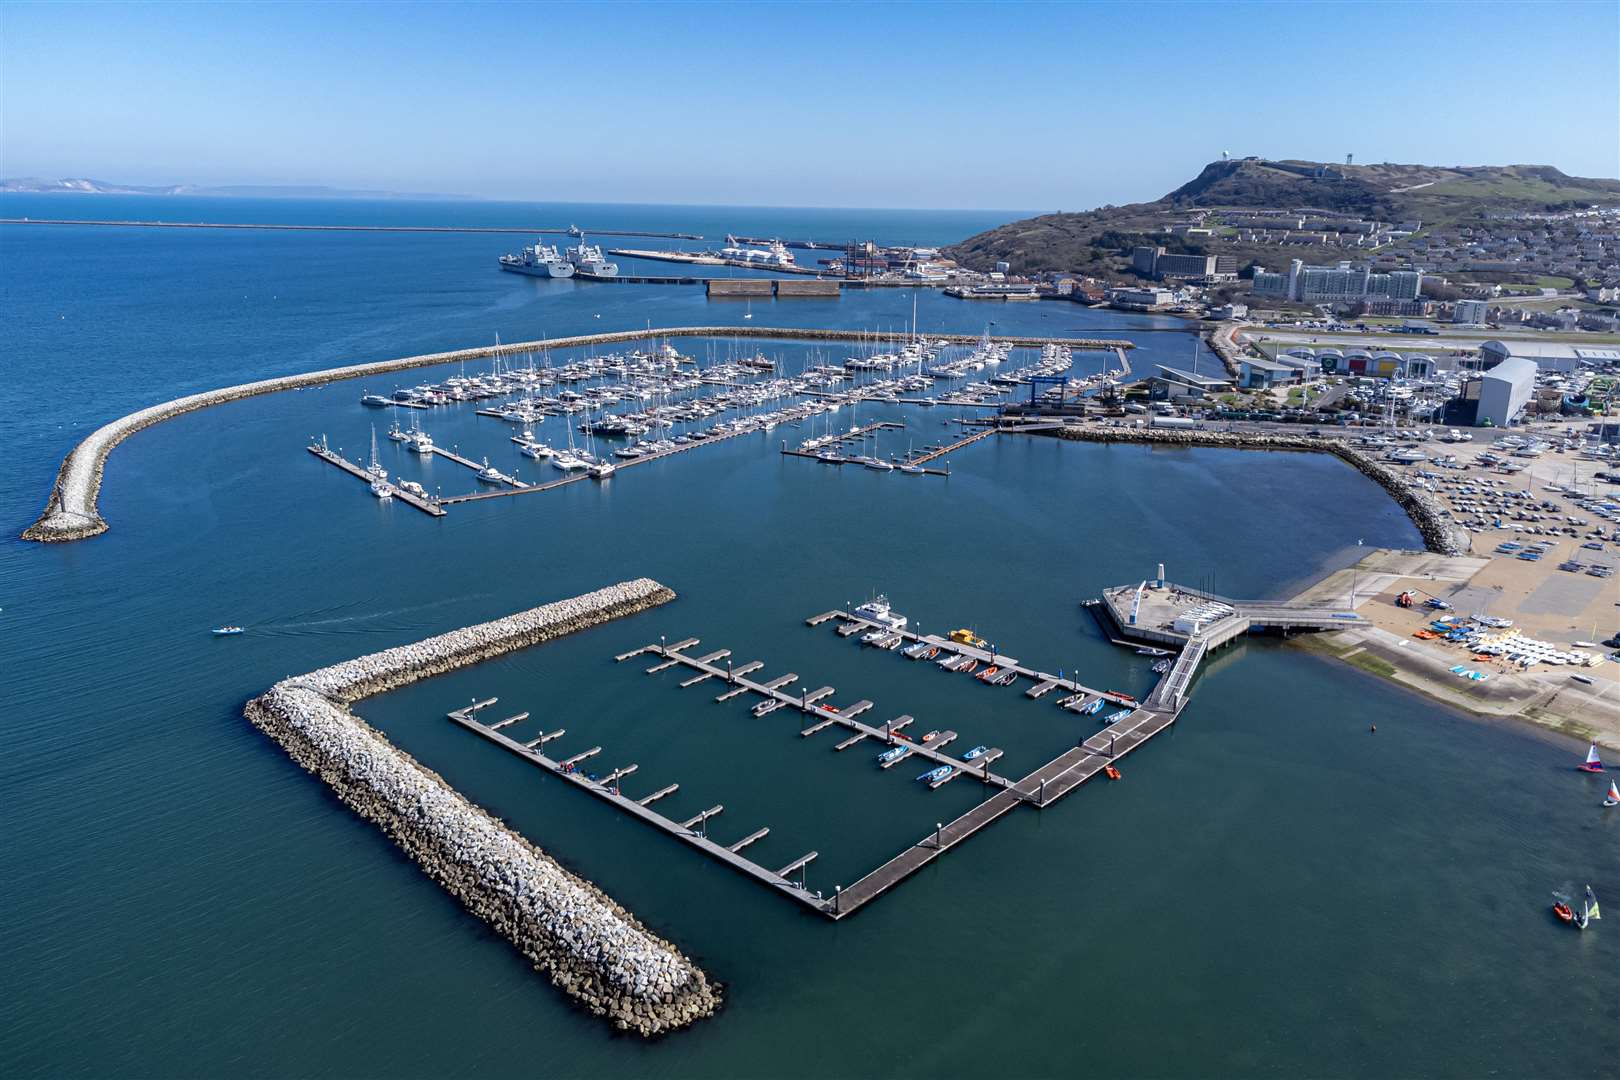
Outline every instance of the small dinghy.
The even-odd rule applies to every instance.
[[[1606,771],[1594,743],[1589,745],[1589,751],[1584,762],[1576,767],[1582,771],[1593,773],[1600,773]]]
[[[212,630],[212,634],[216,636],[225,636],[236,635],[244,633],[244,628],[233,625],[227,625]]]
[[[1620,784],[1613,780],[1611,780],[1608,791],[1602,805],[1605,807],[1612,807],[1620,805]]]

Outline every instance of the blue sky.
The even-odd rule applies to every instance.
[[[1073,209],[1159,197],[1228,149],[1235,155],[1460,164],[1549,163],[1577,175],[1620,175],[1620,3],[1596,3],[910,4],[32,4],[0,4],[0,175],[85,176],[126,183],[316,184],[519,199],[839,206]]]

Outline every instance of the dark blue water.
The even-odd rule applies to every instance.
[[[386,505],[300,449],[314,431],[359,453],[375,419],[349,383],[193,413],[138,435],[112,454],[101,503],[112,531],[82,545],[0,545],[0,880],[5,880],[0,1060],[8,1074],[411,1075],[596,1071],[666,1075],[1008,1074],[1544,1075],[1611,1060],[1620,1048],[1615,934],[1565,932],[1547,919],[1550,892],[1590,880],[1603,896],[1620,896],[1620,818],[1600,816],[1598,785],[1571,772],[1568,747],[1464,719],[1349,670],[1265,641],[1245,644],[1212,662],[1177,730],[1127,761],[1123,783],[1085,788],[1049,811],[1015,814],[850,920],[830,926],[445,722],[446,709],[487,693],[617,765],[635,761],[644,790],[681,782],[668,812],[724,802],[717,837],[773,829],[755,850],[762,863],[817,850],[812,887],[847,883],[979,796],[966,782],[931,792],[799,728],[610,657],[659,636],[692,637],[857,698],[1008,751],[1006,772],[1038,765],[1089,728],[1053,706],[857,648],[803,618],[879,588],[926,628],[973,625],[1020,659],[1128,690],[1152,684],[1144,660],[1104,643],[1078,602],[1167,562],[1172,576],[1236,595],[1281,595],[1367,544],[1416,546],[1416,531],[1378,489],[1334,459],[991,439],[954,457],[950,479],[831,468],[774,452],[791,428],[710,446],[594,484],[460,508],[441,520]],[[136,406],[249,378],[490,341],[659,324],[740,323],[743,310],[690,290],[539,282],[494,271],[504,237],[203,232],[0,227],[0,340],[9,468],[0,477],[0,529],[12,537],[38,512],[61,454],[88,429]],[[362,712],[423,761],[626,904],[728,986],[721,1017],[653,1045],[617,1037],[573,1008],[240,718],[241,702],[282,676],[644,573],[675,587],[681,599],[655,612],[366,703]],[[1056,304],[978,306],[920,294],[923,328],[1119,334],[1140,341],[1135,362],[1182,361],[1193,345],[1151,322]],[[754,306],[754,324],[897,329],[911,320],[909,290]],[[840,222],[766,211],[617,208],[601,224],[786,234]],[[174,216],[383,221],[401,207],[208,202]],[[441,440],[517,464],[500,423],[442,409],[423,418]],[[882,452],[949,436],[949,412],[863,406],[859,418],[903,421]],[[954,217],[877,216],[844,225],[885,239],[950,240]],[[490,208],[449,206],[433,221],[473,220]],[[251,632],[216,641],[205,630],[229,620]],[[393,472],[421,468],[383,442]],[[438,461],[447,493],[470,478]]]

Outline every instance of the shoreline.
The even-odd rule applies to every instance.
[[[1620,752],[1620,710],[1603,698],[1612,688],[1602,675],[1592,687],[1573,685],[1562,667],[1543,672],[1496,671],[1486,683],[1460,680],[1450,669],[1460,661],[1479,668],[1486,665],[1468,660],[1468,653],[1449,652],[1378,625],[1390,617],[1396,592],[1426,586],[1437,593],[1449,585],[1461,591],[1490,563],[1489,559],[1452,557],[1374,548],[1355,564],[1329,572],[1297,593],[1294,599],[1347,601],[1353,589],[1356,607],[1376,605],[1372,627],[1300,636],[1289,644],[1322,658],[1336,661],[1479,721],[1506,725],[1571,744],[1592,742]]]
[[[1275,434],[1169,429],[1066,426],[1041,432],[1072,441],[1276,451],[1326,453],[1338,457],[1383,488],[1412,519],[1429,550],[1444,555],[1464,555],[1471,549],[1467,532],[1448,522],[1444,507],[1428,493],[1408,483],[1401,474],[1336,438]]]
[[[578,876],[397,747],[348,707],[358,700],[659,606],[675,599],[675,592],[645,577],[284,679],[244,706],[245,717],[279,745],[297,765],[319,777],[344,805],[379,829],[427,875],[516,948],[574,1002],[620,1029],[651,1038],[715,1014],[721,1004],[720,987],[672,944],[656,935],[594,884]]]
[[[102,425],[78,443],[63,460],[45,506],[37,520],[20,534],[22,539],[46,543],[73,542],[105,533],[110,526],[99,513],[98,500],[106,459],[120,442],[144,429],[185,413],[260,395],[472,359],[558,349],[678,337],[721,337],[793,340],[868,341],[875,335],[868,331],[804,328],[741,327],[694,327],[690,326],[607,332],[418,355],[254,381],[184,396],[142,409]],[[991,341],[1025,347],[1056,343],[1083,350],[1131,349],[1136,343],[1123,340],[1062,337],[995,336]],[[940,333],[929,336],[957,344],[978,342],[977,335]]]

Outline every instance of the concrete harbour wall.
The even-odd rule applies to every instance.
[[[253,396],[412,369],[500,355],[677,337],[719,337],[802,340],[869,341],[874,336],[869,332],[810,328],[726,327],[677,327],[576,336],[426,354],[257,381],[181,397],[134,412],[100,427],[84,439],[65,457],[42,515],[21,534],[24,539],[45,542],[64,542],[89,538],[105,532],[109,524],[99,515],[98,496],[106,460],[113,448],[138,431],[184,413]],[[1052,341],[1082,349],[1134,348],[1133,342],[1066,338],[997,337],[992,340],[1018,345],[1038,346]],[[934,338],[963,343],[978,341],[974,335],[933,334]]]
[[[1384,488],[1407,513],[1423,536],[1428,550],[1445,555],[1465,555],[1470,549],[1469,533],[1448,520],[1444,506],[1429,493],[1408,483],[1401,473],[1338,439],[1297,435],[1169,429],[1066,426],[1049,432],[1065,439],[1111,443],[1135,443],[1330,453],[1340,458]]]
[[[638,579],[284,680],[245,706],[245,715],[307,770],[319,776],[347,806],[380,829],[426,873],[510,942],[578,1004],[621,1029],[652,1037],[714,1014],[722,1002],[719,987],[670,943],[657,937],[595,886],[564,869],[535,846],[463,796],[347,709],[353,701],[666,603],[676,594],[653,580]]]

